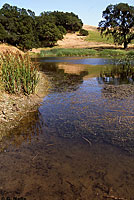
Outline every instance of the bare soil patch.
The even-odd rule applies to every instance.
[[[98,47],[102,48],[103,47],[107,48],[111,47],[115,47],[115,45],[109,44],[100,43],[96,42],[91,42],[85,41],[85,37],[87,36],[80,36],[76,33],[67,33],[64,37],[63,39],[58,41],[57,44],[59,48],[91,48]]]
[[[67,33],[61,41],[60,39],[57,43],[60,48],[93,48],[98,47],[102,48],[103,47],[107,48],[111,47],[115,47],[115,45],[111,44],[109,44],[94,42],[95,41],[91,42],[85,41],[85,37],[87,36],[79,36],[78,33]],[[85,30],[96,31],[97,29],[97,27],[96,26],[84,25],[83,26],[83,27]]]
[[[97,27],[95,26],[87,25],[83,25],[83,29],[88,30],[96,31],[97,29]]]
[[[118,46],[113,44],[109,44],[101,42],[89,41],[85,41],[85,37],[87,36],[79,36],[78,33],[67,33],[64,37],[63,39],[58,41],[57,44],[59,48],[100,48],[98,49],[105,48],[122,48],[122,46]],[[83,28],[86,30],[95,31],[97,31],[97,27],[96,26],[84,25],[83,24]],[[134,45],[130,44],[132,45],[129,45],[129,48],[133,48],[134,46]]]

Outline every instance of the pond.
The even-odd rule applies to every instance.
[[[12,130],[0,143],[2,151],[0,155],[0,197],[10,198],[17,197],[21,197],[28,200],[81,200],[126,199],[130,200],[134,199],[134,104],[134,66],[120,65],[114,60],[99,58],[75,58],[40,58],[40,70],[47,75],[51,85],[48,96],[44,97],[43,102],[37,111],[30,113],[27,119],[20,121],[20,126]]]

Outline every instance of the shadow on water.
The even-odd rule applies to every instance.
[[[79,199],[84,200],[125,199],[130,200],[134,199],[134,138],[133,134],[134,126],[134,112],[133,73],[133,69],[128,69],[121,66],[110,65],[104,64],[103,60],[97,60],[97,64],[93,66],[88,60],[76,59],[69,58],[70,62],[62,62],[58,57],[58,62],[48,61],[44,63],[41,61],[40,70],[44,72],[51,82],[51,86],[49,95],[45,97],[43,103],[39,108],[37,112],[29,113],[28,118],[20,120],[20,126],[12,130],[3,139],[0,144],[3,150],[0,155],[0,197],[24,197],[28,200],[74,200]]]
[[[42,134],[42,128],[44,124],[44,122],[41,113],[37,110],[38,111],[33,111],[28,113],[27,116],[20,119],[19,126],[17,126],[8,131],[6,135],[1,139],[0,144],[0,152],[5,151],[7,150],[10,145],[17,146],[19,146],[23,144],[24,143],[31,143],[35,138],[38,139],[39,135]]]

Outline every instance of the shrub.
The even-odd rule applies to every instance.
[[[89,34],[87,30],[83,29],[80,29],[79,34],[81,36],[87,36]]]
[[[36,85],[37,85],[38,81],[38,77],[37,68],[34,63],[33,64],[28,54],[23,55],[19,52],[6,51],[1,54],[0,57],[1,69],[0,67],[1,73],[1,80],[3,84],[5,91],[7,91],[10,93],[19,93],[28,94],[34,93]]]

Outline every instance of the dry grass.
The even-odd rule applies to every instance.
[[[0,44],[0,52],[4,52],[8,50],[9,52],[9,50],[15,53],[18,52],[22,54],[24,54],[24,52],[13,46],[11,46],[7,44]]]

